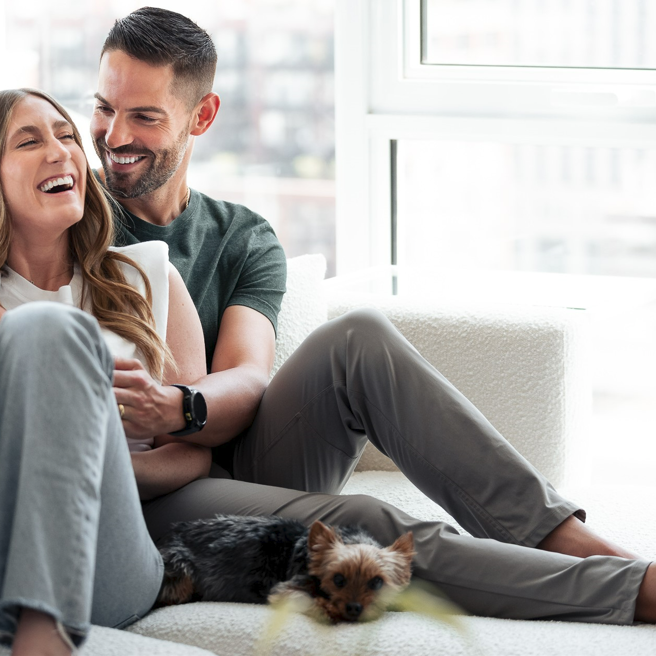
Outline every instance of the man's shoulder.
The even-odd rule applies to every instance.
[[[219,220],[219,222],[229,225],[236,221],[237,223],[255,225],[264,224],[269,225],[268,221],[256,212],[241,204],[219,199],[213,198],[201,192],[194,190],[194,194],[196,194],[198,199],[198,219],[203,220]]]
[[[195,192],[199,196],[190,228],[195,234],[204,233],[204,239],[208,239],[212,233],[218,234],[225,249],[243,252],[255,252],[261,249],[269,250],[278,248],[282,250],[275,232],[273,228],[268,221],[256,212],[243,205],[223,200],[214,199],[200,192]]]

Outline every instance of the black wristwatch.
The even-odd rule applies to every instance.
[[[201,392],[194,388],[178,384],[171,385],[179,389],[183,392],[183,412],[186,423],[186,427],[178,431],[168,433],[172,436],[185,436],[200,431],[206,425],[207,419],[207,407],[206,402]]]

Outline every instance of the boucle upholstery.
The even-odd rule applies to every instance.
[[[326,259],[321,255],[303,255],[287,260],[287,291],[283,298],[281,310],[279,314],[275,356],[272,377],[281,365],[310,333],[327,319],[327,305],[325,287],[323,283],[326,270]]]

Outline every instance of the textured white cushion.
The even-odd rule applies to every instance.
[[[381,620],[365,625],[341,625],[326,627],[301,616],[293,616],[270,642],[261,642],[271,619],[271,613],[267,607],[239,604],[222,604],[200,603],[183,608],[157,610],[133,629],[154,634],[163,639],[193,643],[214,654],[222,656],[339,656],[434,656],[438,654],[452,656],[653,656],[656,643],[656,627],[646,625],[631,627],[559,622],[505,620],[473,617],[462,617],[459,630],[412,613],[387,613]]]
[[[184,645],[142,636],[137,634],[115,629],[93,626],[87,640],[79,652],[79,656],[210,656],[214,653],[192,646]],[[0,646],[0,656],[10,656],[10,648]]]
[[[283,298],[281,309],[278,318],[278,327],[276,345],[276,351],[272,376],[289,356],[313,330],[326,321],[327,315],[326,297],[323,282],[326,270],[326,258],[320,254],[310,254],[292,258],[287,261],[287,291]]]

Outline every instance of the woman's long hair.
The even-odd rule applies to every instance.
[[[103,327],[134,343],[143,355],[152,375],[161,379],[166,363],[175,367],[169,348],[156,332],[152,309],[152,290],[148,279],[141,267],[127,256],[108,250],[114,241],[114,221],[111,208],[106,193],[95,177],[87,161],[86,168],[86,192],[83,217],[69,229],[69,245],[73,259],[79,265],[83,280],[83,299],[89,299],[92,313]],[[27,88],[0,91],[0,161],[5,153],[8,128],[14,108],[28,95],[39,97],[50,103],[71,125],[76,143],[82,148],[80,135],[70,116],[60,104],[43,91]],[[11,218],[0,185],[0,268],[5,264],[11,247],[12,233]],[[146,297],[128,283],[120,267],[121,262],[134,267],[141,275],[145,283]]]

